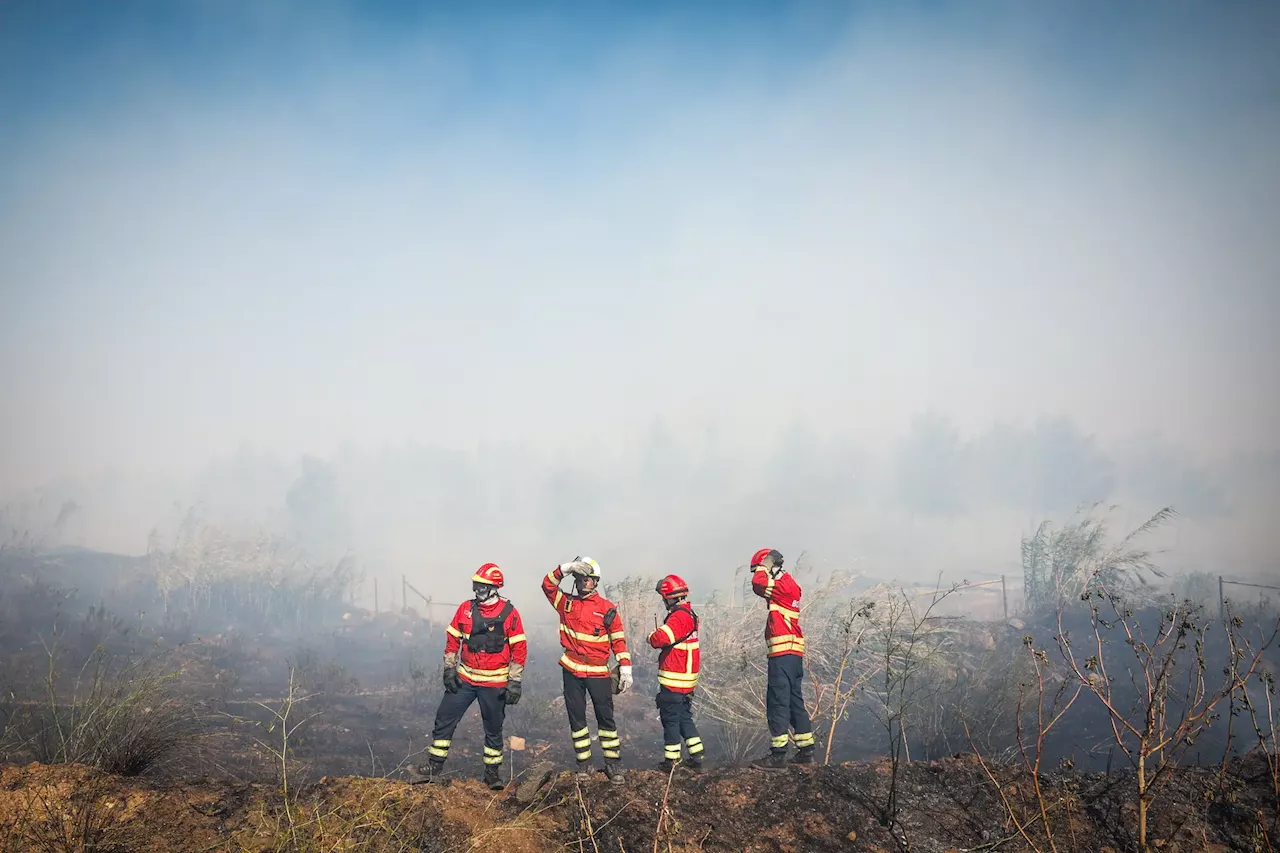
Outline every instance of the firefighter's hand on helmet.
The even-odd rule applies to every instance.
[[[632,667],[629,665],[621,665],[619,668],[619,693],[624,693],[632,687],[633,683],[633,678]]]
[[[506,705],[513,705],[517,704],[522,694],[522,682],[518,680],[509,680],[504,691],[504,700]]]
[[[563,574],[577,575],[582,574],[586,571],[587,567],[579,558],[575,558],[574,560],[560,564],[559,568]]]

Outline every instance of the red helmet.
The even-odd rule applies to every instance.
[[[677,575],[672,574],[666,576],[659,581],[655,588],[656,592],[661,595],[664,599],[683,596],[687,596],[689,592],[689,588],[686,582]]]
[[[753,555],[751,562],[751,567],[754,568],[764,565],[766,559],[770,560],[774,567],[781,567],[783,564],[783,556],[775,549],[770,549],[766,548],[760,550]]]
[[[501,588],[504,583],[504,576],[502,571],[495,563],[486,563],[478,569],[472,577],[472,581],[491,585],[497,588]]]

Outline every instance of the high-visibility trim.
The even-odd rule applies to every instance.
[[[560,631],[574,638],[584,642],[607,644],[611,639],[606,636],[594,636],[596,635],[576,631],[561,624]]]
[[[814,745],[814,736],[812,732],[798,733],[795,734],[795,742],[797,747],[802,748],[809,747]]]
[[[608,676],[609,672],[607,665],[593,665],[580,663],[571,659],[565,653],[560,660],[560,664],[571,672],[585,676]]]
[[[589,736],[589,728],[584,726],[582,729],[571,732],[571,736],[574,738],[586,737]]]
[[[793,621],[798,620],[800,616],[799,611],[788,608],[774,602],[769,602],[768,606],[768,610],[772,612],[776,612]]]
[[[591,743],[591,739],[589,738],[575,739],[573,742],[574,747],[578,749],[588,748]]]
[[[767,579],[765,587],[764,597],[768,598],[772,593],[776,580],[767,570],[761,569],[757,569],[765,571]]]
[[[509,666],[493,670],[485,670],[472,668],[460,663],[458,667],[460,676],[475,684],[482,686],[487,685],[496,685],[501,686],[509,681]]]
[[[779,736],[775,736],[771,738],[771,747],[775,749],[784,748],[787,746],[789,740],[788,735],[784,734]]]
[[[579,752],[575,753],[575,757],[577,761],[582,762],[590,760],[592,754],[590,750],[586,750],[585,752]]]
[[[620,759],[620,750],[602,749],[603,756],[607,759]]]
[[[511,646],[521,642],[526,642],[526,635],[522,633],[508,637],[508,642]]]
[[[659,684],[665,686],[673,688],[689,688],[696,687],[698,680],[698,674],[671,673],[659,670],[658,677]]]
[[[681,758],[682,752],[681,744],[678,743],[674,745],[664,745],[664,758],[671,760],[677,760]]]
[[[608,639],[612,641],[625,639],[625,633],[620,630],[618,631],[612,632],[608,635]]]
[[[692,651],[700,648],[699,641],[695,640],[680,643],[671,647],[677,650]]]
[[[677,679],[688,679],[697,680],[699,673],[695,672],[689,672],[687,668],[684,670],[676,670],[660,669],[658,672],[659,678],[666,677]]]
[[[504,759],[502,755],[492,756],[485,755],[482,762],[487,765],[501,765]]]
[[[768,638],[768,655],[772,657],[784,654],[803,654],[805,647],[805,638],[792,634],[787,634]]]
[[[433,745],[427,749],[429,755],[443,760],[447,758],[449,750],[449,746],[440,747]]]
[[[686,739],[685,743],[691,756],[698,755],[704,751],[704,746],[700,737],[694,737]]]
[[[483,669],[459,663],[459,669],[478,676],[496,676],[500,675],[505,676],[509,671],[509,666],[505,665],[494,669]]]
[[[446,627],[446,632],[458,639],[463,639],[465,635],[451,624]]]
[[[623,651],[615,654],[615,657],[621,665],[624,661],[629,663],[631,659],[631,655],[629,651]]]
[[[659,628],[659,631],[665,631],[668,638],[668,643],[674,643],[677,638],[674,631],[666,623]]]
[[[511,675],[511,671],[505,666],[498,670],[477,670],[463,663],[458,663],[458,676],[469,683],[479,686],[505,686]]]

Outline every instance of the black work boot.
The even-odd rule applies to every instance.
[[[444,762],[431,759],[423,766],[410,764],[406,768],[406,776],[410,784],[422,784],[437,781],[442,774]]]
[[[575,781],[582,782],[587,782],[591,780],[594,770],[593,762],[589,759],[584,761],[578,761],[577,765],[577,769],[574,775]]]
[[[704,767],[702,753],[697,753],[699,754],[689,756],[685,763],[686,768],[690,771],[696,773],[701,772]]]
[[[814,759],[815,747],[812,746],[799,749],[790,761],[791,764],[800,765],[810,765],[814,763]]]
[[[771,751],[769,755],[763,758],[752,762],[751,766],[758,769],[771,770],[778,770],[785,769],[786,765],[786,751]]]
[[[505,786],[500,777],[501,765],[490,764],[485,766],[483,781],[491,790],[503,790]]]
[[[616,759],[606,759],[605,764],[605,772],[608,777],[610,782],[614,784],[621,784],[625,781],[620,761]]]
[[[663,758],[655,767],[655,769],[663,773],[669,774],[679,763],[677,760]]]

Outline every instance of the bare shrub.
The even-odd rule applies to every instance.
[[[888,792],[879,816],[881,825],[892,828],[897,825],[899,812],[898,789],[902,762],[910,760],[908,725],[920,707],[937,695],[939,680],[936,673],[955,667],[955,633],[951,626],[940,624],[932,618],[933,609],[961,587],[957,585],[934,593],[926,604],[906,590],[881,587],[870,592],[872,629],[863,643],[864,653],[878,661],[879,667],[875,678],[868,683],[869,710],[882,729],[891,766]]]
[[[1148,816],[1150,807],[1197,738],[1215,722],[1218,705],[1246,688],[1262,661],[1263,654],[1280,635],[1280,621],[1249,649],[1233,638],[1229,645],[1234,660],[1222,669],[1222,681],[1211,681],[1205,643],[1213,622],[1204,616],[1202,607],[1191,602],[1170,602],[1143,618],[1106,584],[1105,574],[1097,574],[1081,595],[1089,610],[1092,636],[1077,650],[1059,618],[1058,649],[1070,675],[1105,708],[1115,744],[1135,767],[1137,791],[1137,843],[1140,850],[1148,850]],[[1114,672],[1124,672],[1132,693],[1117,690]],[[1242,621],[1229,619],[1223,628],[1230,634],[1241,630]],[[1111,654],[1112,640],[1120,640],[1130,653]]]

